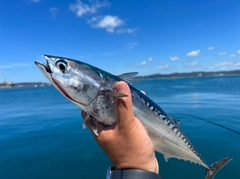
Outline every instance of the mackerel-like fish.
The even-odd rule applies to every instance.
[[[98,135],[97,121],[101,122],[107,125],[112,125],[116,123],[116,115],[112,101],[119,97],[123,97],[126,95],[114,92],[113,89],[116,82],[121,81],[125,81],[128,83],[131,90],[133,104],[135,116],[141,120],[154,144],[155,150],[163,154],[166,161],[170,158],[177,158],[197,163],[205,167],[207,171],[206,179],[212,179],[217,172],[227,163],[232,159],[228,157],[217,162],[211,165],[206,164],[189,140],[180,129],[178,121],[174,120],[149,98],[131,85],[132,80],[137,73],[128,73],[117,76],[85,63],[68,58],[48,55],[45,55],[47,66],[36,61],[35,63],[40,69],[48,80],[69,100],[78,106],[88,114],[88,120],[90,120],[95,134]]]

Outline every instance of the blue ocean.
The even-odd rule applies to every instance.
[[[82,119],[80,113],[80,109],[70,102],[64,97],[53,87],[38,87],[34,88],[26,88],[0,89],[0,179],[51,179],[55,178],[59,179],[100,178],[105,178],[106,170],[111,163],[105,154],[95,141],[88,129],[82,129]],[[240,76],[231,76],[229,77],[215,77],[168,79],[150,80],[134,82],[134,86],[139,89],[144,90],[150,98],[175,119],[181,120],[180,125],[181,128],[207,163],[210,164],[226,157],[233,157],[233,160],[228,163],[224,168],[217,173],[215,179],[224,179],[228,178],[235,179],[240,179],[240,135],[205,121],[199,120],[199,118],[211,121],[240,132]],[[163,179],[204,179],[205,175],[205,168],[199,165],[176,159],[170,159],[166,162],[161,154],[157,154],[160,167],[160,174]]]

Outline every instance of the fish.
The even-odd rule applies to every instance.
[[[143,124],[154,145],[154,150],[164,155],[163,156],[167,162],[169,158],[175,158],[199,164],[206,168],[206,175],[205,179],[210,179],[214,178],[215,174],[231,160],[231,157],[227,157],[209,165],[205,162],[187,137],[180,128],[179,121],[175,120],[151,99],[133,86],[132,84],[134,77],[139,73],[135,72],[125,73],[117,76],[86,63],[72,59],[64,57],[49,55],[44,55],[46,59],[46,64],[35,61],[35,63],[44,75],[61,94],[88,114],[84,120],[83,127],[89,120],[94,132],[97,136],[99,134],[98,127],[98,121],[106,125],[114,125],[117,121],[116,112],[114,109],[114,100],[120,97],[127,97],[125,95],[114,91],[114,87],[117,82],[122,81],[127,82],[131,91],[134,114]]]

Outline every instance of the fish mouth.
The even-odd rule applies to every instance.
[[[40,63],[36,61],[33,62],[41,69],[41,70],[51,74],[52,72],[49,66],[48,65],[47,63],[46,65],[41,63]]]
[[[53,73],[51,69],[48,64],[48,62],[47,60],[47,64],[43,64],[39,62],[35,61],[34,62],[38,67],[44,75],[58,90],[67,98],[77,104],[84,105],[82,106],[87,106],[86,104],[79,102],[75,100],[70,96],[69,95],[59,83],[59,81],[52,76]],[[45,55],[45,58],[50,58],[50,56]],[[53,57],[52,55],[51,57]]]

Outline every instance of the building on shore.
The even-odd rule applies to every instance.
[[[15,84],[11,82],[1,82],[0,84],[0,88],[11,88],[15,86]]]

